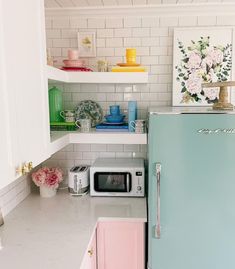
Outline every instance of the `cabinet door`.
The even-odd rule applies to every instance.
[[[2,42],[0,42],[0,111],[1,119],[0,142],[0,176],[0,189],[4,187],[8,184],[9,184],[9,179],[14,177],[14,174],[10,175],[11,171],[11,166],[12,160],[10,139],[9,128],[9,113],[7,92],[6,75],[4,66],[5,62],[4,47]],[[0,40],[4,39],[3,38],[4,33],[3,28],[3,26],[0,22]],[[2,3],[0,0],[0,18],[2,18],[3,14]]]
[[[96,269],[97,267],[97,256],[96,247],[97,249],[96,242],[96,232],[92,239],[87,251],[85,254],[82,264],[83,265],[79,268],[82,269]]]
[[[38,164],[49,157],[49,125],[48,106],[47,83],[45,70],[46,70],[44,15],[44,8],[42,0],[25,0],[21,1],[9,0],[1,0],[3,13],[0,19],[3,29],[3,38],[1,42],[3,46],[5,58],[4,65],[8,98],[9,115],[11,142],[13,150],[14,160],[15,166],[22,164],[22,162],[27,162],[32,161],[34,166]]]
[[[144,223],[134,222],[123,222],[101,222],[98,224],[97,235],[97,250],[98,268],[101,269],[144,269],[144,255],[145,251],[144,244],[145,246],[144,235]]]

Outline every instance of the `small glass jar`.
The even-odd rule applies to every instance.
[[[97,66],[98,72],[108,72],[108,62],[104,60],[100,60],[98,61],[97,62]]]

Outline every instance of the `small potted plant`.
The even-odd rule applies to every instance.
[[[63,173],[61,169],[59,168],[54,168],[42,167],[32,174],[32,179],[36,186],[38,186],[40,189],[40,193],[41,197],[52,197],[56,195],[56,192],[59,186],[59,184],[63,179]]]

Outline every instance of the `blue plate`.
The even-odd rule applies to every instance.
[[[123,120],[125,116],[126,115],[121,115],[122,114],[118,115],[114,115],[116,116],[110,115],[106,115],[105,117],[107,122],[110,123],[119,123],[123,122]]]

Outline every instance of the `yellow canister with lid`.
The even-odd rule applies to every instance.
[[[132,48],[128,48],[127,50],[126,48],[126,62],[129,63],[136,63],[136,49]]]

